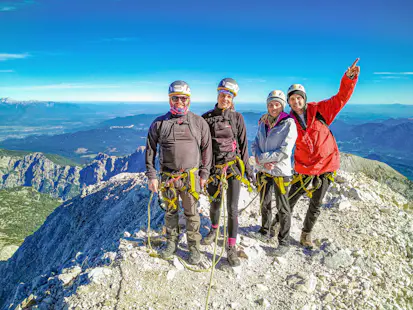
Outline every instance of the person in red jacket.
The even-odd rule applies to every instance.
[[[294,155],[294,169],[305,182],[300,181],[292,185],[290,191],[290,197],[289,201],[292,214],[294,206],[302,195],[307,192],[311,197],[309,206],[303,226],[300,242],[303,246],[309,247],[313,247],[311,236],[311,232],[320,213],[320,208],[324,197],[328,189],[332,179],[331,174],[339,168],[340,164],[340,158],[338,147],[334,137],[328,126],[331,125],[337,115],[351,97],[358,79],[360,68],[357,64],[359,58],[348,69],[342,78],[339,90],[337,94],[329,99],[318,102],[313,102],[307,103],[307,96],[304,87],[299,84],[295,84],[291,85],[287,93],[288,102],[291,108],[290,114],[296,122],[298,134]],[[312,183],[313,189],[310,191],[306,188]]]

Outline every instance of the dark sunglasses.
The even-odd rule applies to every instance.
[[[178,102],[180,100],[185,103],[186,102],[189,100],[189,97],[183,96],[172,96],[171,98],[173,102]]]

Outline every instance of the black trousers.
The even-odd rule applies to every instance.
[[[226,192],[226,197],[228,217],[228,238],[236,238],[238,231],[238,206],[241,184],[241,182],[234,177],[232,177],[227,180],[228,182],[228,188]],[[222,190],[217,197],[215,201],[211,202],[210,215],[211,222],[213,226],[219,225],[220,208],[221,206]],[[218,188],[218,184],[210,183],[207,188],[208,193],[211,197],[215,194]],[[227,172],[230,173],[230,170]]]
[[[280,230],[278,236],[279,245],[288,245],[288,241],[291,227],[291,213],[288,198],[289,190],[289,186],[285,187],[287,193],[282,194],[273,178],[257,173],[257,180],[263,180],[267,182],[260,193],[260,199],[262,218],[261,232],[266,233],[271,235],[274,232],[276,223],[280,221]],[[276,203],[276,207],[278,211],[275,217],[272,216],[272,194],[275,193]],[[290,181],[291,177],[284,177],[284,182]]]
[[[322,201],[326,194],[331,183],[331,181],[327,176],[331,173],[326,173],[319,176],[310,176],[314,179],[306,185],[307,189],[312,182],[313,188],[317,188],[312,194],[306,216],[303,225],[302,231],[307,233],[311,232],[319,216],[321,209]],[[292,215],[293,209],[295,205],[303,194],[305,194],[305,190],[302,188],[300,189],[302,183],[298,182],[291,186],[290,195],[294,195],[289,201],[290,206]],[[303,175],[304,180],[309,176]]]

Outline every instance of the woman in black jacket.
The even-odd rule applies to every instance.
[[[228,217],[227,259],[231,266],[239,266],[240,264],[236,249],[236,240],[238,229],[238,205],[241,183],[248,183],[242,175],[245,169],[248,180],[253,181],[254,177],[252,170],[248,163],[248,145],[245,122],[242,115],[234,110],[233,98],[237,95],[239,88],[235,80],[229,78],[225,78],[218,84],[218,99],[214,109],[207,112],[202,115],[210,127],[213,149],[213,163],[211,173],[211,181],[207,187],[207,191],[212,198],[210,212],[210,216],[212,225],[210,232],[203,240],[203,244],[209,245],[213,243],[219,227],[219,221],[221,201],[221,189],[219,177],[225,173],[227,177],[228,187],[226,194]]]

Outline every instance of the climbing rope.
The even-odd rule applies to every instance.
[[[226,168],[222,169],[221,180],[220,186],[222,187],[221,189],[222,193],[221,198],[221,210],[224,214],[224,243],[222,251],[223,252],[225,248],[227,239],[226,236],[227,236],[226,225],[226,214],[224,206],[225,196],[228,185],[227,178],[225,177],[228,166]],[[205,310],[208,310],[209,304],[209,300],[212,284],[215,268],[216,264],[215,262],[216,254],[216,250],[218,239],[219,232],[219,228],[218,226],[218,231],[215,237],[215,242],[212,263],[211,270],[210,279],[208,287],[207,295],[206,299]],[[222,255],[219,258],[218,263],[222,256]],[[218,223],[221,220],[219,219]]]

